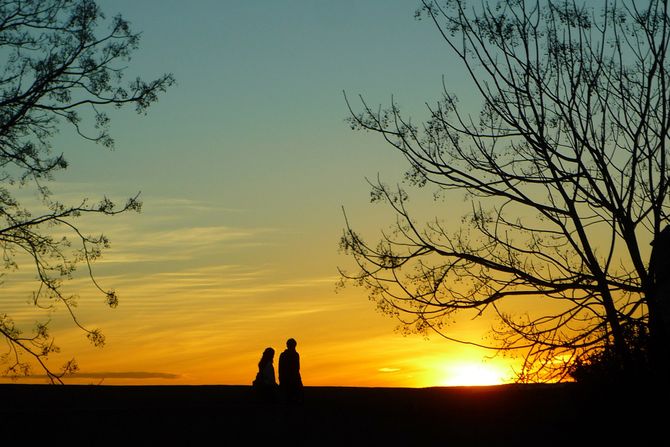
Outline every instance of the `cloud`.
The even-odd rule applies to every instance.
[[[173,230],[156,232],[154,241],[158,241],[163,246],[173,244],[186,244],[190,245],[195,243],[204,244],[213,244],[219,242],[225,242],[234,240],[249,239],[255,237],[259,231],[270,231],[268,230],[255,230],[235,228],[224,226],[202,226],[198,227],[181,228]]]
[[[247,212],[247,210],[240,208],[235,208],[223,207],[219,205],[214,205],[210,202],[208,202],[186,198],[170,197],[149,197],[143,205],[144,209],[155,210],[168,210],[171,212],[176,208],[186,211],[209,213],[218,212],[236,214],[243,214]]]
[[[131,371],[126,372],[100,372],[78,373],[66,376],[71,379],[88,379],[92,378],[97,379],[135,379],[139,380],[154,379],[178,379],[182,376],[176,374],[155,372]],[[0,376],[0,377],[20,380],[23,379],[46,379],[47,375],[30,375],[28,376],[11,377],[9,376]]]
[[[156,372],[131,371],[127,372],[101,372],[79,373],[72,375],[73,378],[97,378],[104,379],[102,378],[115,379],[177,379],[181,377],[180,375],[176,374]]]
[[[170,229],[153,230],[151,226],[159,227],[160,223],[149,223],[147,228],[141,230],[128,226],[105,232],[112,239],[113,245],[111,250],[107,250],[99,263],[164,262],[179,260],[187,260],[208,258],[214,252],[221,252],[225,250],[241,250],[246,253],[249,249],[263,249],[277,244],[275,235],[279,231],[271,228],[246,228],[217,225],[205,226],[197,226],[177,225]],[[165,221],[161,225],[165,228]]]

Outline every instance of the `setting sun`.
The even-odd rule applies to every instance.
[[[494,365],[490,365],[481,363],[461,363],[445,368],[445,377],[440,385],[445,386],[474,386],[499,385],[510,381],[509,373],[498,368]]]

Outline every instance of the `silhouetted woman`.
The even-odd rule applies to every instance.
[[[256,391],[257,396],[264,401],[274,401],[276,396],[277,388],[277,383],[275,379],[275,371],[273,361],[275,352],[273,348],[269,347],[264,350],[264,351],[258,365],[258,372],[254,381],[253,382],[253,386]]]

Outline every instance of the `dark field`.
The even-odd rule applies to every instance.
[[[573,384],[557,385],[515,385],[416,389],[392,388],[306,387],[303,405],[263,404],[255,401],[248,386],[102,386],[0,385],[0,429],[2,445],[62,445],[83,446],[112,445],[217,445],[222,446],[269,445],[464,446],[531,446],[670,445],[666,436],[670,413],[664,392],[639,389],[621,390],[584,388]]]

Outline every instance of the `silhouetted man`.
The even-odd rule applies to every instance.
[[[303,386],[300,373],[300,358],[296,348],[297,343],[293,338],[289,338],[286,343],[287,348],[280,354],[278,366],[279,370],[279,384],[285,398],[289,402],[298,403],[302,401],[303,395]]]

